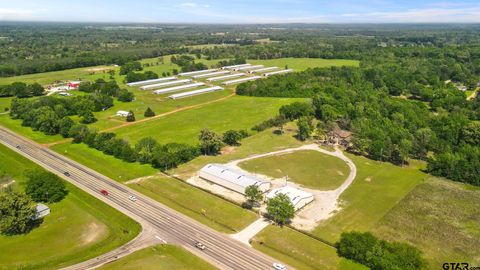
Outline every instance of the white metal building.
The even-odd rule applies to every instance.
[[[273,71],[275,72],[264,73],[263,76],[268,77],[273,75],[277,75],[281,74],[290,73],[294,71],[291,69],[283,69],[285,70]]]
[[[117,111],[116,115],[119,116],[126,117],[130,114],[129,113],[128,111],[118,110],[120,111]]]
[[[271,191],[267,194],[266,198],[269,199],[273,198],[277,195],[279,194],[283,194],[287,195],[294,207],[296,211],[302,208],[314,200],[314,195],[310,193],[301,190],[288,186],[283,186],[285,187],[278,188]]]
[[[238,67],[233,69],[236,71],[240,71],[244,70],[257,69],[262,68],[265,66],[263,65],[250,65],[252,66]]]
[[[33,218],[31,219],[36,220],[42,218],[50,214],[50,208],[47,206],[43,204],[40,203],[36,205],[35,210],[35,214]]]
[[[203,70],[187,72],[179,73],[180,76],[190,76],[200,74],[213,72],[218,70],[216,69],[206,69],[208,70]]]
[[[280,68],[277,67],[265,67],[267,68],[263,68],[252,70],[247,71],[250,73],[259,73],[275,70]]]
[[[183,79],[181,80],[177,80],[161,83],[149,85],[144,86],[140,87],[141,90],[145,90],[157,88],[161,88],[164,87],[178,84],[182,84],[191,82],[191,79]]]
[[[168,81],[177,79],[177,78],[173,76],[171,77],[167,77],[155,79],[148,80],[135,82],[127,83],[127,86],[138,86],[152,84],[154,83]]]
[[[252,65],[250,64],[246,63],[248,64],[242,64],[227,66],[222,67],[222,69],[231,69],[243,67],[250,66]]]
[[[192,96],[207,93],[216,91],[223,90],[223,88],[218,86],[214,86],[214,87],[205,88],[182,93],[170,95],[169,98],[173,99],[177,99]]]
[[[248,81],[256,80],[262,78],[259,76],[250,76],[252,77],[243,78],[234,80],[226,81],[221,84],[225,85],[228,85],[240,83]]]
[[[270,187],[270,183],[262,180],[252,175],[245,173],[241,171],[230,168],[220,164],[208,164],[202,168],[199,173],[200,177],[208,181],[216,184],[244,195],[245,193],[245,189],[249,186],[255,185],[263,192],[268,191]]]
[[[209,78],[206,80],[210,82],[216,81],[219,81],[228,79],[244,76],[246,75],[243,73],[236,73],[234,74],[226,75],[217,77]]]
[[[198,83],[194,83],[177,86],[167,88],[156,90],[152,93],[158,94],[162,94],[166,93],[179,91],[187,89],[194,88],[199,86],[203,86],[205,84],[202,82],[196,82]]]
[[[191,77],[197,79],[202,78],[211,77],[219,75],[221,75],[226,74],[231,72],[229,71],[219,71],[210,73],[202,74],[201,74],[193,76]]]

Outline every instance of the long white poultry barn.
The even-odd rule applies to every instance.
[[[167,77],[155,79],[141,81],[129,83],[127,83],[127,86],[136,86],[152,84],[154,83],[168,81],[177,79],[177,77],[173,76],[171,77]]]
[[[206,69],[208,70],[203,70],[187,72],[179,73],[180,76],[190,76],[200,74],[213,72],[218,70],[216,69]]]
[[[246,75],[243,73],[236,73],[234,74],[226,75],[217,77],[209,78],[206,80],[210,82],[216,81],[219,81],[228,79],[244,76]]]
[[[293,205],[296,211],[302,208],[313,201],[314,199],[314,195],[310,193],[300,190],[289,186],[285,186],[280,188],[274,189],[267,194],[265,198],[269,199],[273,198],[279,194],[283,194],[287,195],[287,196]]]
[[[262,78],[259,76],[253,76],[245,78],[244,78],[233,80],[228,81],[221,83],[224,85],[228,85],[240,83],[248,81],[256,80]]]
[[[198,82],[196,83],[188,84],[177,86],[167,88],[156,90],[152,93],[158,94],[161,94],[173,92],[179,91],[205,85],[206,84],[202,82]]]
[[[178,80],[161,83],[149,85],[144,86],[140,87],[141,90],[145,90],[157,88],[160,88],[164,87],[178,84],[182,84],[191,82],[191,79],[181,79],[183,80]]]
[[[283,69],[285,70],[273,71],[275,72],[264,73],[263,76],[268,77],[273,75],[277,75],[281,74],[290,73],[294,71],[291,69]]]
[[[255,185],[264,193],[270,189],[270,183],[262,180],[252,175],[242,172],[242,171],[233,169],[220,164],[208,164],[199,171],[199,175],[201,178],[213,183],[234,191],[241,194],[245,195],[245,189],[249,186]]]
[[[223,88],[218,86],[214,86],[214,87],[205,88],[182,93],[176,94],[169,96],[169,98],[173,99],[177,99],[202,94],[216,91],[223,90]]]
[[[241,64],[237,65],[225,66],[221,68],[223,69],[231,69],[244,67],[249,66],[251,66],[251,64],[247,64],[249,63],[245,64]]]
[[[252,70],[247,71],[250,73],[259,73],[275,70],[280,68],[277,67],[268,67],[264,68]]]
[[[262,68],[265,66],[263,65],[251,65],[253,66],[249,66],[234,68],[235,71],[240,71],[244,70],[257,69]]]
[[[218,71],[216,72],[209,73],[203,74],[201,74],[193,76],[191,77],[196,79],[201,78],[212,77],[214,76],[226,74],[231,72],[229,71]]]

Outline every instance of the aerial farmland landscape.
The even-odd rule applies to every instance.
[[[480,5],[475,1],[276,1],[136,1],[23,1],[0,1],[0,270],[23,269],[138,269],[331,270],[361,270],[480,269],[480,53]]]

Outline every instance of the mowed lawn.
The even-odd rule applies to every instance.
[[[252,246],[256,249],[267,254],[300,270],[325,269],[366,270],[367,268],[352,261],[341,258],[336,254],[336,249],[319,241],[287,227],[280,227],[271,225],[255,236],[252,241]]]
[[[145,137],[152,137],[161,143],[168,143],[172,142],[194,144],[198,143],[198,135],[203,128],[207,128],[219,133],[225,132],[230,129],[244,129],[249,130],[255,125],[276,115],[279,109],[283,105],[288,104],[299,99],[279,98],[258,98],[236,96],[229,99],[225,100],[199,108],[183,111],[161,118],[131,126],[119,128],[115,132],[120,138],[124,138],[133,143]]]
[[[342,209],[331,218],[321,223],[312,233],[322,238],[331,242],[336,242],[339,238],[342,232],[354,230],[361,231],[371,231],[384,216],[410,192],[416,186],[429,176],[412,166],[404,168],[393,165],[389,163],[374,161],[364,157],[347,154],[352,160],[357,167],[357,176],[352,184],[340,197],[340,204]]]
[[[373,232],[380,237],[393,241],[406,241],[416,246],[423,251],[425,257],[430,265],[429,269],[441,269],[444,262],[467,262],[475,266],[480,265],[480,188],[433,177],[419,185],[401,201],[373,228]]]
[[[51,147],[51,149],[86,166],[110,178],[120,182],[124,182],[132,179],[154,174],[158,172],[158,170],[147,164],[133,163],[126,162],[109,155],[106,155],[102,152],[92,148],[90,148],[85,144],[73,144],[69,142],[63,144],[59,144]]]
[[[208,270],[214,270],[216,268],[192,254],[184,249],[183,248],[171,245],[157,245],[159,246],[149,247],[135,252],[127,256],[116,261],[103,266],[97,269],[104,270],[136,270],[140,269],[145,270],[162,270],[185,269]]]
[[[248,171],[265,175],[276,178],[282,178],[288,175],[288,180],[309,188],[323,190],[331,190],[340,186],[345,180],[349,173],[349,168],[345,162],[338,158],[321,153],[317,151],[307,150],[309,151],[298,151],[291,153],[259,158],[243,162],[238,165]]]
[[[349,66],[358,67],[360,62],[356,60],[334,59],[307,58],[279,58],[277,59],[261,60],[257,60],[249,59],[247,62],[253,65],[257,65],[261,64],[267,67],[277,66],[281,69],[283,69],[287,66],[295,71],[303,71],[309,68],[320,67],[318,68],[337,66]]]
[[[239,231],[247,226],[257,218],[255,214],[223,199],[201,190],[179,180],[164,176],[157,176],[135,183],[129,185],[130,187],[156,200],[165,205],[217,230],[228,233],[234,233]]]
[[[0,236],[0,269],[57,269],[86,260],[109,251],[129,241],[139,233],[140,227],[137,223],[107,205],[75,187],[67,183],[69,193],[67,197],[59,203],[49,204],[52,213],[46,217],[41,225],[25,235],[9,236]],[[0,172],[10,175],[16,181],[14,189],[23,190],[25,181],[24,170],[38,168],[38,166],[0,144]]]

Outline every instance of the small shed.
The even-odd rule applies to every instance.
[[[117,111],[116,115],[119,116],[126,117],[130,114],[129,113],[128,111],[118,110],[120,111]]]
[[[50,214],[50,208],[47,206],[43,204],[40,203],[36,205],[35,212],[35,217],[34,215],[33,219],[36,220],[40,219]]]

